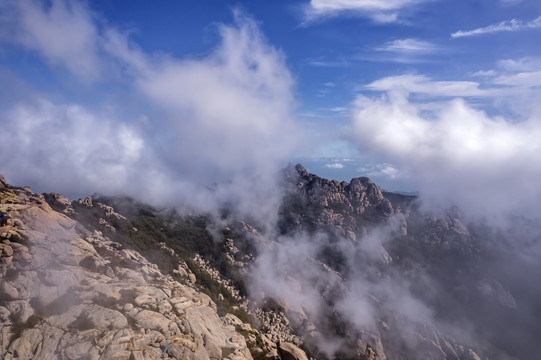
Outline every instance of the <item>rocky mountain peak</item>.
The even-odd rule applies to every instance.
[[[308,173],[308,172],[304,167],[302,164],[299,163],[295,165],[295,169],[299,175],[300,176],[302,177],[307,175]]]
[[[289,228],[293,227],[302,228],[314,223],[318,226],[328,226],[337,228],[342,233],[347,233],[350,237],[355,238],[355,234],[363,233],[365,231],[362,224],[366,221],[386,219],[394,213],[393,205],[384,195],[380,187],[375,184],[367,177],[353,178],[350,183],[324,179],[307,171],[300,163],[295,166],[290,164],[284,171],[284,178],[287,195],[284,210],[287,208],[289,213]],[[292,213],[291,209],[296,209]]]

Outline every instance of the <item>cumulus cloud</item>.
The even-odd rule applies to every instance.
[[[536,117],[520,122],[500,117],[490,117],[483,112],[475,109],[461,98],[439,102],[430,117],[422,111],[422,105],[409,101],[407,92],[390,92],[378,98],[358,97],[355,104],[351,139],[364,151],[368,150],[407,171],[418,183],[422,198],[433,205],[446,206],[453,203],[468,213],[487,216],[513,213],[540,217],[536,200],[541,193],[535,184],[541,173],[541,167],[537,154],[541,149],[537,139],[541,134],[541,120]]]
[[[348,14],[352,14],[366,16],[377,22],[384,23],[388,23],[397,21],[399,12],[404,9],[420,3],[426,2],[431,0],[392,0],[388,1],[368,0],[311,0],[309,6],[307,6],[305,13],[308,21],[323,17],[327,17]]]
[[[507,32],[520,31],[530,29],[534,29],[541,28],[541,16],[533,20],[526,22],[516,19],[509,20],[503,21],[497,24],[490,25],[486,27],[479,28],[471,30],[460,30],[456,32],[451,34],[451,38],[456,38],[465,37],[488,34],[500,32]]]
[[[143,159],[151,160],[152,156],[145,157],[145,141],[133,125],[120,122],[104,113],[93,113],[77,105],[56,105],[45,99],[39,99],[31,104],[21,104],[0,115],[0,123],[5,134],[10,134],[0,144],[0,152],[11,155],[2,158],[2,168],[12,183],[36,185],[43,189],[48,188],[73,194],[82,191],[90,191],[94,187],[119,191],[130,185],[128,181],[132,176],[136,176],[137,168],[144,166]]]
[[[275,204],[268,195],[274,188],[274,176],[298,141],[295,122],[291,115],[295,104],[292,89],[294,84],[283,54],[268,43],[253,19],[240,11],[234,9],[234,25],[215,25],[221,39],[218,45],[205,57],[198,59],[181,59],[165,54],[156,55],[147,53],[118,29],[99,25],[88,9],[78,4],[57,0],[47,6],[38,2],[26,2],[10,7],[20,33],[34,35],[18,45],[32,50],[81,79],[83,73],[92,75],[100,72],[103,66],[115,66],[123,84],[129,88],[130,98],[121,103],[110,102],[104,109],[43,99],[21,101],[17,107],[1,114],[0,123],[9,125],[15,135],[1,143],[2,152],[12,154],[9,160],[3,160],[2,171],[17,183],[34,183],[32,179],[42,179],[40,190],[73,188],[76,184],[80,191],[112,192],[122,190],[151,202],[175,206],[186,202],[207,210],[227,203],[248,214],[257,206],[260,213],[271,212]],[[133,120],[130,103],[143,104]],[[40,29],[46,34],[53,35],[54,40],[38,36]],[[24,19],[38,19],[37,25]],[[109,112],[115,116],[103,116]]]

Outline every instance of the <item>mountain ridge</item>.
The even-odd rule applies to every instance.
[[[95,195],[74,202],[57,193],[35,195],[30,188],[11,187],[0,176],[0,209],[13,214],[9,230],[2,229],[0,308],[3,320],[1,349],[3,358],[85,358],[187,358],[274,359],[285,358],[394,359],[520,359],[530,350],[518,347],[529,338],[500,348],[494,345],[520,326],[511,319],[522,311],[523,301],[507,284],[486,271],[484,257],[495,258],[498,253],[488,252],[481,229],[462,222],[460,213],[453,210],[440,217],[420,211],[416,197],[386,192],[367,178],[355,178],[349,183],[324,179],[308,172],[302,165],[290,165],[281,171],[281,194],[276,233],[268,233],[253,220],[204,214],[182,215],[171,209],[158,210],[129,198]],[[508,333],[484,336],[489,326],[510,323]],[[487,321],[483,316],[505,310],[509,313]],[[193,305],[187,314],[180,298],[187,298]],[[44,340],[49,331],[53,331],[54,346]],[[40,273],[31,268],[32,264],[45,264]],[[211,318],[211,331],[200,324]],[[56,289],[68,283],[70,292]],[[62,326],[44,329],[52,321]],[[84,338],[90,334],[102,342]],[[459,333],[473,327],[464,337]],[[95,310],[85,312],[83,304]],[[224,341],[226,333],[234,342]],[[360,308],[369,313],[360,317]],[[515,352],[519,357],[505,355]]]

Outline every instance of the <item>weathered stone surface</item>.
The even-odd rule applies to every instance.
[[[285,342],[280,342],[277,348],[280,356],[282,360],[308,360],[308,358],[303,350],[293,344]]]
[[[9,348],[9,352],[12,354],[14,358],[21,359],[29,359],[29,360],[34,358],[34,353],[38,351],[38,348],[43,340],[43,336],[42,332],[38,329],[27,329],[22,333],[20,338],[14,340]]]
[[[119,329],[126,328],[128,324],[127,320],[123,314],[116,310],[105,308],[98,305],[92,304],[85,307],[85,311],[88,315],[89,319],[92,320],[97,328],[110,328]]]
[[[17,300],[19,297],[19,292],[17,288],[10,282],[6,281],[2,281],[2,282],[0,286],[0,295],[4,298],[8,299],[9,300]]]
[[[139,326],[143,328],[148,329],[157,330],[163,332],[167,332],[169,325],[169,321],[166,317],[161,314],[154,311],[148,310],[142,310],[136,315],[135,315],[134,319]]]
[[[0,248],[0,261],[4,267],[13,266],[10,270],[10,281],[1,278],[0,291],[3,302],[0,306],[0,319],[3,325],[15,319],[28,328],[8,346],[11,326],[1,326],[6,335],[0,347],[0,359],[49,359],[58,357],[68,359],[161,359],[163,350],[169,341],[169,357],[181,359],[208,359],[210,355],[219,358],[226,347],[231,359],[252,359],[243,337],[223,322],[216,313],[216,306],[209,297],[162,274],[157,267],[136,251],[123,248],[107,238],[99,231],[90,232],[68,217],[53,210],[44,200],[43,196],[35,194],[29,188],[16,191],[13,207],[18,208],[17,229],[6,233]],[[126,221],[124,217],[116,213],[112,207],[102,205],[88,198],[80,203],[104,211],[105,219],[114,218],[119,221]],[[71,202],[57,193],[54,199],[68,208]],[[178,317],[190,311],[189,320]],[[193,321],[206,321],[199,328]]]
[[[10,245],[4,244],[2,245],[0,245],[1,246],[2,254],[3,257],[9,257],[13,256],[13,249]]]

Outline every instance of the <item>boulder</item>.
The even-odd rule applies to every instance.
[[[13,256],[13,248],[9,245],[3,244],[1,245],[2,255],[4,257],[9,257]]]
[[[305,352],[294,344],[286,342],[279,342],[277,347],[279,355],[282,360],[309,360]]]
[[[127,327],[128,325],[127,319],[125,318],[123,314],[118,311],[102,307],[101,306],[92,304],[87,306],[85,310],[88,314],[88,318],[93,322],[97,328],[110,328],[121,329]]]
[[[168,331],[170,321],[166,317],[159,313],[149,310],[143,310],[135,315],[134,319],[139,326],[146,329],[151,329],[160,331],[164,333]]]
[[[21,359],[33,359],[36,351],[43,340],[43,336],[42,332],[38,329],[29,329],[24,331],[18,339],[15,339],[9,348],[9,352],[12,353],[14,358]]]

